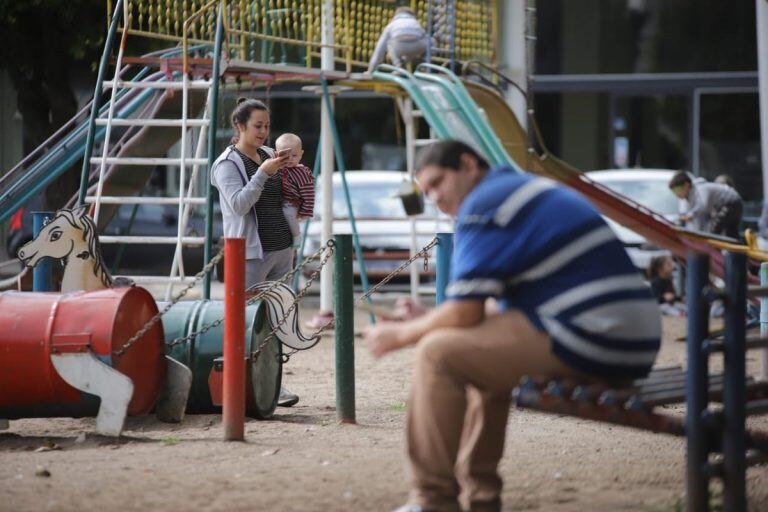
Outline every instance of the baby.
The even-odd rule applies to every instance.
[[[275,148],[278,153],[288,152],[289,156],[286,167],[280,169],[284,202],[283,211],[292,233],[294,245],[298,245],[301,231],[300,222],[305,219],[313,217],[315,194],[313,172],[306,166],[300,163],[303,154],[302,141],[297,135],[290,133],[285,133],[275,140]]]

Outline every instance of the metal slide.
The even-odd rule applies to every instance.
[[[7,220],[14,212],[32,198],[40,193],[59,176],[82,158],[88,129],[88,113],[91,107],[90,102],[67,123],[34,151],[0,178],[0,222]],[[141,111],[145,108],[152,95],[142,91],[136,91],[131,94],[121,94],[115,101],[116,116],[122,119]],[[141,70],[134,80],[158,80],[161,76],[160,72],[150,76],[147,70]],[[96,141],[103,140],[104,132],[103,128],[96,132]],[[109,103],[102,108],[102,113],[106,112],[109,107]],[[127,66],[123,71],[129,71]]]
[[[39,194],[59,176],[78,162],[84,155],[88,128],[88,114],[92,105],[90,101],[83,109],[34,151],[6,173],[0,179],[0,223],[6,221],[19,208]],[[156,90],[149,88],[121,89],[114,99],[114,119],[125,120],[132,118],[150,118],[160,115],[173,115],[173,110],[178,115],[181,109],[178,98],[165,98]],[[139,157],[143,152],[140,146],[147,143],[164,146],[167,151],[178,139],[178,132],[174,141],[157,131],[139,133],[135,130],[126,130],[120,133],[121,143],[114,151],[133,152]],[[116,179],[107,185],[129,194],[136,194],[149,176],[126,176]],[[143,67],[128,81],[132,83],[145,83],[162,82],[166,80],[165,73],[151,72],[150,68]],[[95,132],[95,141],[102,144],[107,127],[100,125]],[[194,98],[191,103],[194,110],[200,111],[206,98],[202,94],[200,98]],[[111,108],[112,100],[108,100],[99,110],[99,115],[104,117]],[[118,76],[128,76],[136,66],[124,66]],[[166,57],[178,54],[180,50],[162,51],[161,56]],[[103,219],[108,220],[113,212],[106,212]],[[91,174],[99,171],[94,167]]]
[[[485,156],[492,165],[505,164],[520,172],[525,170],[557,180],[579,191],[591,201],[609,218],[641,234],[654,244],[672,251],[675,255],[684,258],[689,250],[693,249],[711,254],[713,272],[723,275],[723,261],[720,248],[732,241],[688,231],[676,226],[660,215],[628,198],[592,181],[577,169],[560,160],[544,148],[541,153],[528,153],[527,134],[506,102],[494,89],[469,81],[462,81],[446,68],[423,63],[414,74],[399,68],[381,65],[373,75],[377,79],[397,83],[416,103],[439,138],[454,138],[467,142]]]

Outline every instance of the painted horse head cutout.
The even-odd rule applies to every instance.
[[[17,255],[26,267],[35,267],[43,257],[64,260],[64,269],[61,291],[66,292],[78,290],[92,291],[113,286],[113,280],[102,259],[95,223],[87,214],[87,206],[82,206],[72,210],[66,209],[59,210],[44,226],[37,237],[20,248]]]

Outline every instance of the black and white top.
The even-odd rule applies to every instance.
[[[292,246],[292,233],[283,213],[282,179],[279,171],[267,179],[260,197],[253,207],[258,219],[258,233],[262,247],[265,252],[279,251]],[[259,164],[246,155],[235,148],[244,163],[246,173],[249,180],[256,174]],[[260,157],[263,161],[271,157],[260,147],[258,151]]]

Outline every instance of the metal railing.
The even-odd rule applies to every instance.
[[[215,36],[216,7],[222,5],[224,14],[226,55],[231,59],[256,62],[302,65],[308,68],[320,67],[320,60],[323,0],[126,0],[123,7],[124,24],[117,30],[128,31],[133,35],[185,44],[212,44]],[[411,0],[410,5],[422,24],[433,36],[431,54],[436,62],[458,59],[476,59],[490,63],[495,62],[495,51],[498,28],[498,2],[494,0]],[[347,72],[367,66],[380,34],[393,16],[396,4],[369,0],[331,0],[333,42],[334,58]],[[112,0],[107,2],[108,16],[112,15]],[[449,12],[453,13],[449,29],[447,22]]]

